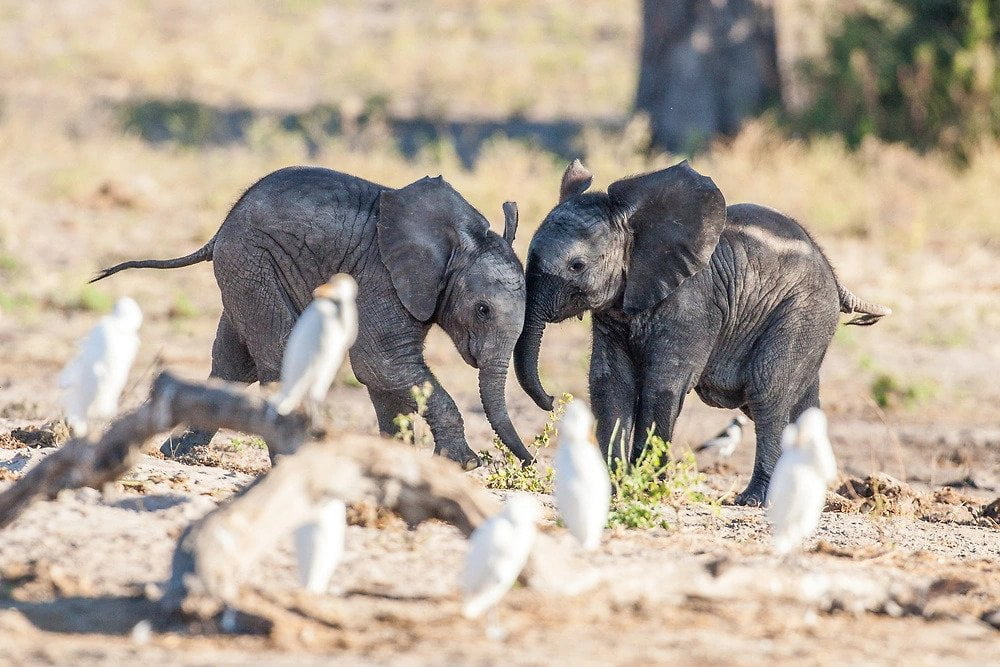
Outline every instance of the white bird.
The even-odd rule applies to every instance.
[[[725,458],[732,455],[742,439],[743,428],[748,422],[748,418],[741,414],[735,417],[726,428],[717,435],[698,446],[694,451],[698,453],[714,449],[718,451],[719,456]]]
[[[608,515],[611,496],[611,484],[606,464],[593,439],[593,417],[588,408],[580,401],[573,401],[568,406],[559,426],[558,448],[555,457],[555,501],[565,525],[586,551],[594,550],[599,546]]]
[[[827,420],[820,408],[810,408],[801,415],[795,424],[789,424],[784,430],[781,443],[783,452],[772,475],[767,493],[768,517],[772,525],[772,539],[776,553],[785,554],[795,548],[816,530],[825,502],[825,495],[828,484],[836,478],[836,463],[827,434]]]
[[[346,506],[340,499],[333,499],[325,502],[317,508],[314,518],[296,529],[294,537],[300,582],[310,593],[319,594],[325,592],[332,576],[343,555],[346,526]]]
[[[278,414],[287,414],[298,407],[306,397],[314,404],[319,404],[326,396],[346,353],[353,344],[357,334],[357,312],[355,302],[357,283],[348,274],[337,274],[328,282],[313,290],[314,300],[301,314],[288,338],[283,357],[280,389],[274,400]]]
[[[493,608],[513,585],[527,561],[534,543],[537,529],[536,525],[541,513],[538,503],[530,495],[516,494],[509,498],[500,513],[486,521],[471,534],[461,583],[464,597],[463,613],[466,618],[474,618]]]
[[[91,419],[110,419],[117,414],[119,401],[139,346],[138,332],[143,318],[141,309],[133,299],[125,297],[117,301],[111,314],[102,318],[79,344],[77,354],[63,369],[59,377],[59,385],[63,392],[63,407],[67,421],[75,436],[85,436]]]

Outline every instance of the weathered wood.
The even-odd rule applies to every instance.
[[[188,528],[178,542],[163,606],[168,611],[182,610],[201,617],[213,616],[226,604],[235,603],[246,570],[287,533],[310,518],[316,506],[333,497],[348,503],[370,500],[394,512],[412,526],[432,518],[451,523],[467,536],[498,509],[496,502],[466,477],[456,464],[390,440],[368,436],[341,434],[334,439],[303,445],[312,423],[304,412],[279,415],[269,402],[246,392],[242,386],[218,382],[186,382],[164,372],[154,382],[147,402],[113,422],[98,442],[76,438],[45,459],[0,496],[0,528],[10,523],[37,498],[52,498],[62,490],[88,486],[97,488],[126,474],[151,437],[182,424],[201,429],[228,428],[262,436],[273,456],[284,454],[270,471],[228,502]]]
[[[0,528],[7,526],[35,500],[54,498],[61,490],[85,487],[99,488],[105,483],[116,480],[132,468],[138,455],[153,436],[183,423],[199,428],[230,428],[260,435],[266,442],[272,455],[293,453],[305,439],[309,425],[309,419],[301,412],[281,416],[264,399],[248,394],[243,386],[219,382],[195,383],[183,381],[165,371],[157,377],[152,386],[149,399],[142,405],[115,420],[97,442],[82,438],[72,439],[58,451],[48,456],[0,496]]]
[[[174,555],[171,578],[162,601],[165,607],[203,618],[216,615],[224,605],[237,605],[244,574],[288,532],[311,517],[316,506],[333,497],[348,502],[372,501],[396,513],[412,526],[433,518],[451,523],[467,536],[483,521],[498,510],[497,504],[465,476],[457,465],[440,457],[431,457],[411,447],[378,437],[340,434],[334,442],[309,443],[292,456],[282,458],[268,475],[190,528],[180,540]]]

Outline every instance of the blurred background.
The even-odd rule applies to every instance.
[[[825,370],[824,403],[847,423],[879,424],[864,455],[898,473],[900,454],[884,446],[890,437],[907,444],[907,429],[956,451],[992,443],[955,429],[996,422],[1000,393],[1000,295],[998,197],[1000,182],[1000,4],[990,0],[704,0],[651,1],[549,0],[301,0],[245,2],[191,0],[0,0],[0,402],[7,416],[52,415],[55,404],[54,378],[79,334],[122,293],[135,295],[148,313],[140,369],[168,364],[196,376],[206,375],[219,302],[210,265],[168,272],[131,272],[90,287],[85,281],[100,267],[128,258],[182,256],[210,238],[244,189],[267,172],[291,164],[319,164],[393,186],[440,173],[499,226],[503,200],[518,200],[522,221],[516,245],[521,257],[534,228],[555,203],[561,173],[569,159],[582,157],[601,188],[627,174],[662,168],[686,156],[719,184],[729,202],[754,201],[792,214],[814,233],[853,292],[893,307],[894,315],[870,330],[839,329]],[[543,375],[552,389],[585,395],[588,326],[574,322],[551,328],[543,348]],[[488,431],[477,411],[474,376],[442,336],[434,335],[427,355],[470,416],[470,431],[488,443]],[[373,429],[374,420],[359,388],[346,377],[346,418]],[[678,432],[693,438],[715,432],[727,416],[693,410]],[[511,384],[515,421],[532,425],[545,417]]]

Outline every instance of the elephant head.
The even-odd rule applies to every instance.
[[[520,384],[539,406],[550,411],[553,399],[542,387],[538,373],[538,356],[545,323],[560,321],[592,309],[595,313],[616,308],[631,317],[655,307],[684,281],[707,266],[726,221],[725,200],[711,179],[694,171],[686,161],[660,171],[613,182],[606,193],[587,193],[593,176],[577,159],[567,169],[562,180],[558,205],[550,211],[531,241],[527,262],[528,297],[524,328],[515,350],[515,368]]]
[[[377,244],[395,290],[402,304],[412,317],[421,322],[438,324],[447,333],[466,362],[479,370],[479,391],[487,419],[503,443],[524,462],[532,460],[510,420],[505,399],[505,381],[513,348],[520,334],[524,319],[526,292],[523,268],[512,248],[517,222],[517,206],[511,202],[504,204],[505,226],[503,237],[491,231],[487,219],[441,178],[425,178],[399,190],[387,190],[381,193],[377,226]]]

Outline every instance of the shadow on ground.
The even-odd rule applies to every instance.
[[[410,159],[426,148],[448,142],[453,148],[466,169],[473,167],[485,143],[495,137],[501,137],[543,149],[567,160],[581,156],[582,131],[589,125],[608,130],[621,129],[625,120],[597,119],[586,121],[560,119],[537,121],[515,116],[504,119],[445,120],[422,117],[402,118],[388,114],[383,103],[373,99],[358,115],[347,115],[336,105],[322,104],[297,112],[235,106],[219,107],[187,99],[152,98],[110,103],[124,130],[136,133],[150,143],[174,142],[191,146],[248,143],[254,125],[261,121],[270,121],[284,132],[301,136],[311,157],[315,156],[324,141],[335,136],[360,134],[367,129],[381,129],[392,136],[400,153]]]
[[[77,596],[44,601],[19,601],[0,598],[0,610],[17,610],[37,628],[44,631],[77,634],[95,634],[124,635],[130,633],[137,623],[149,619],[156,628],[166,627],[162,611],[157,603],[140,596],[121,596],[83,597]]]

